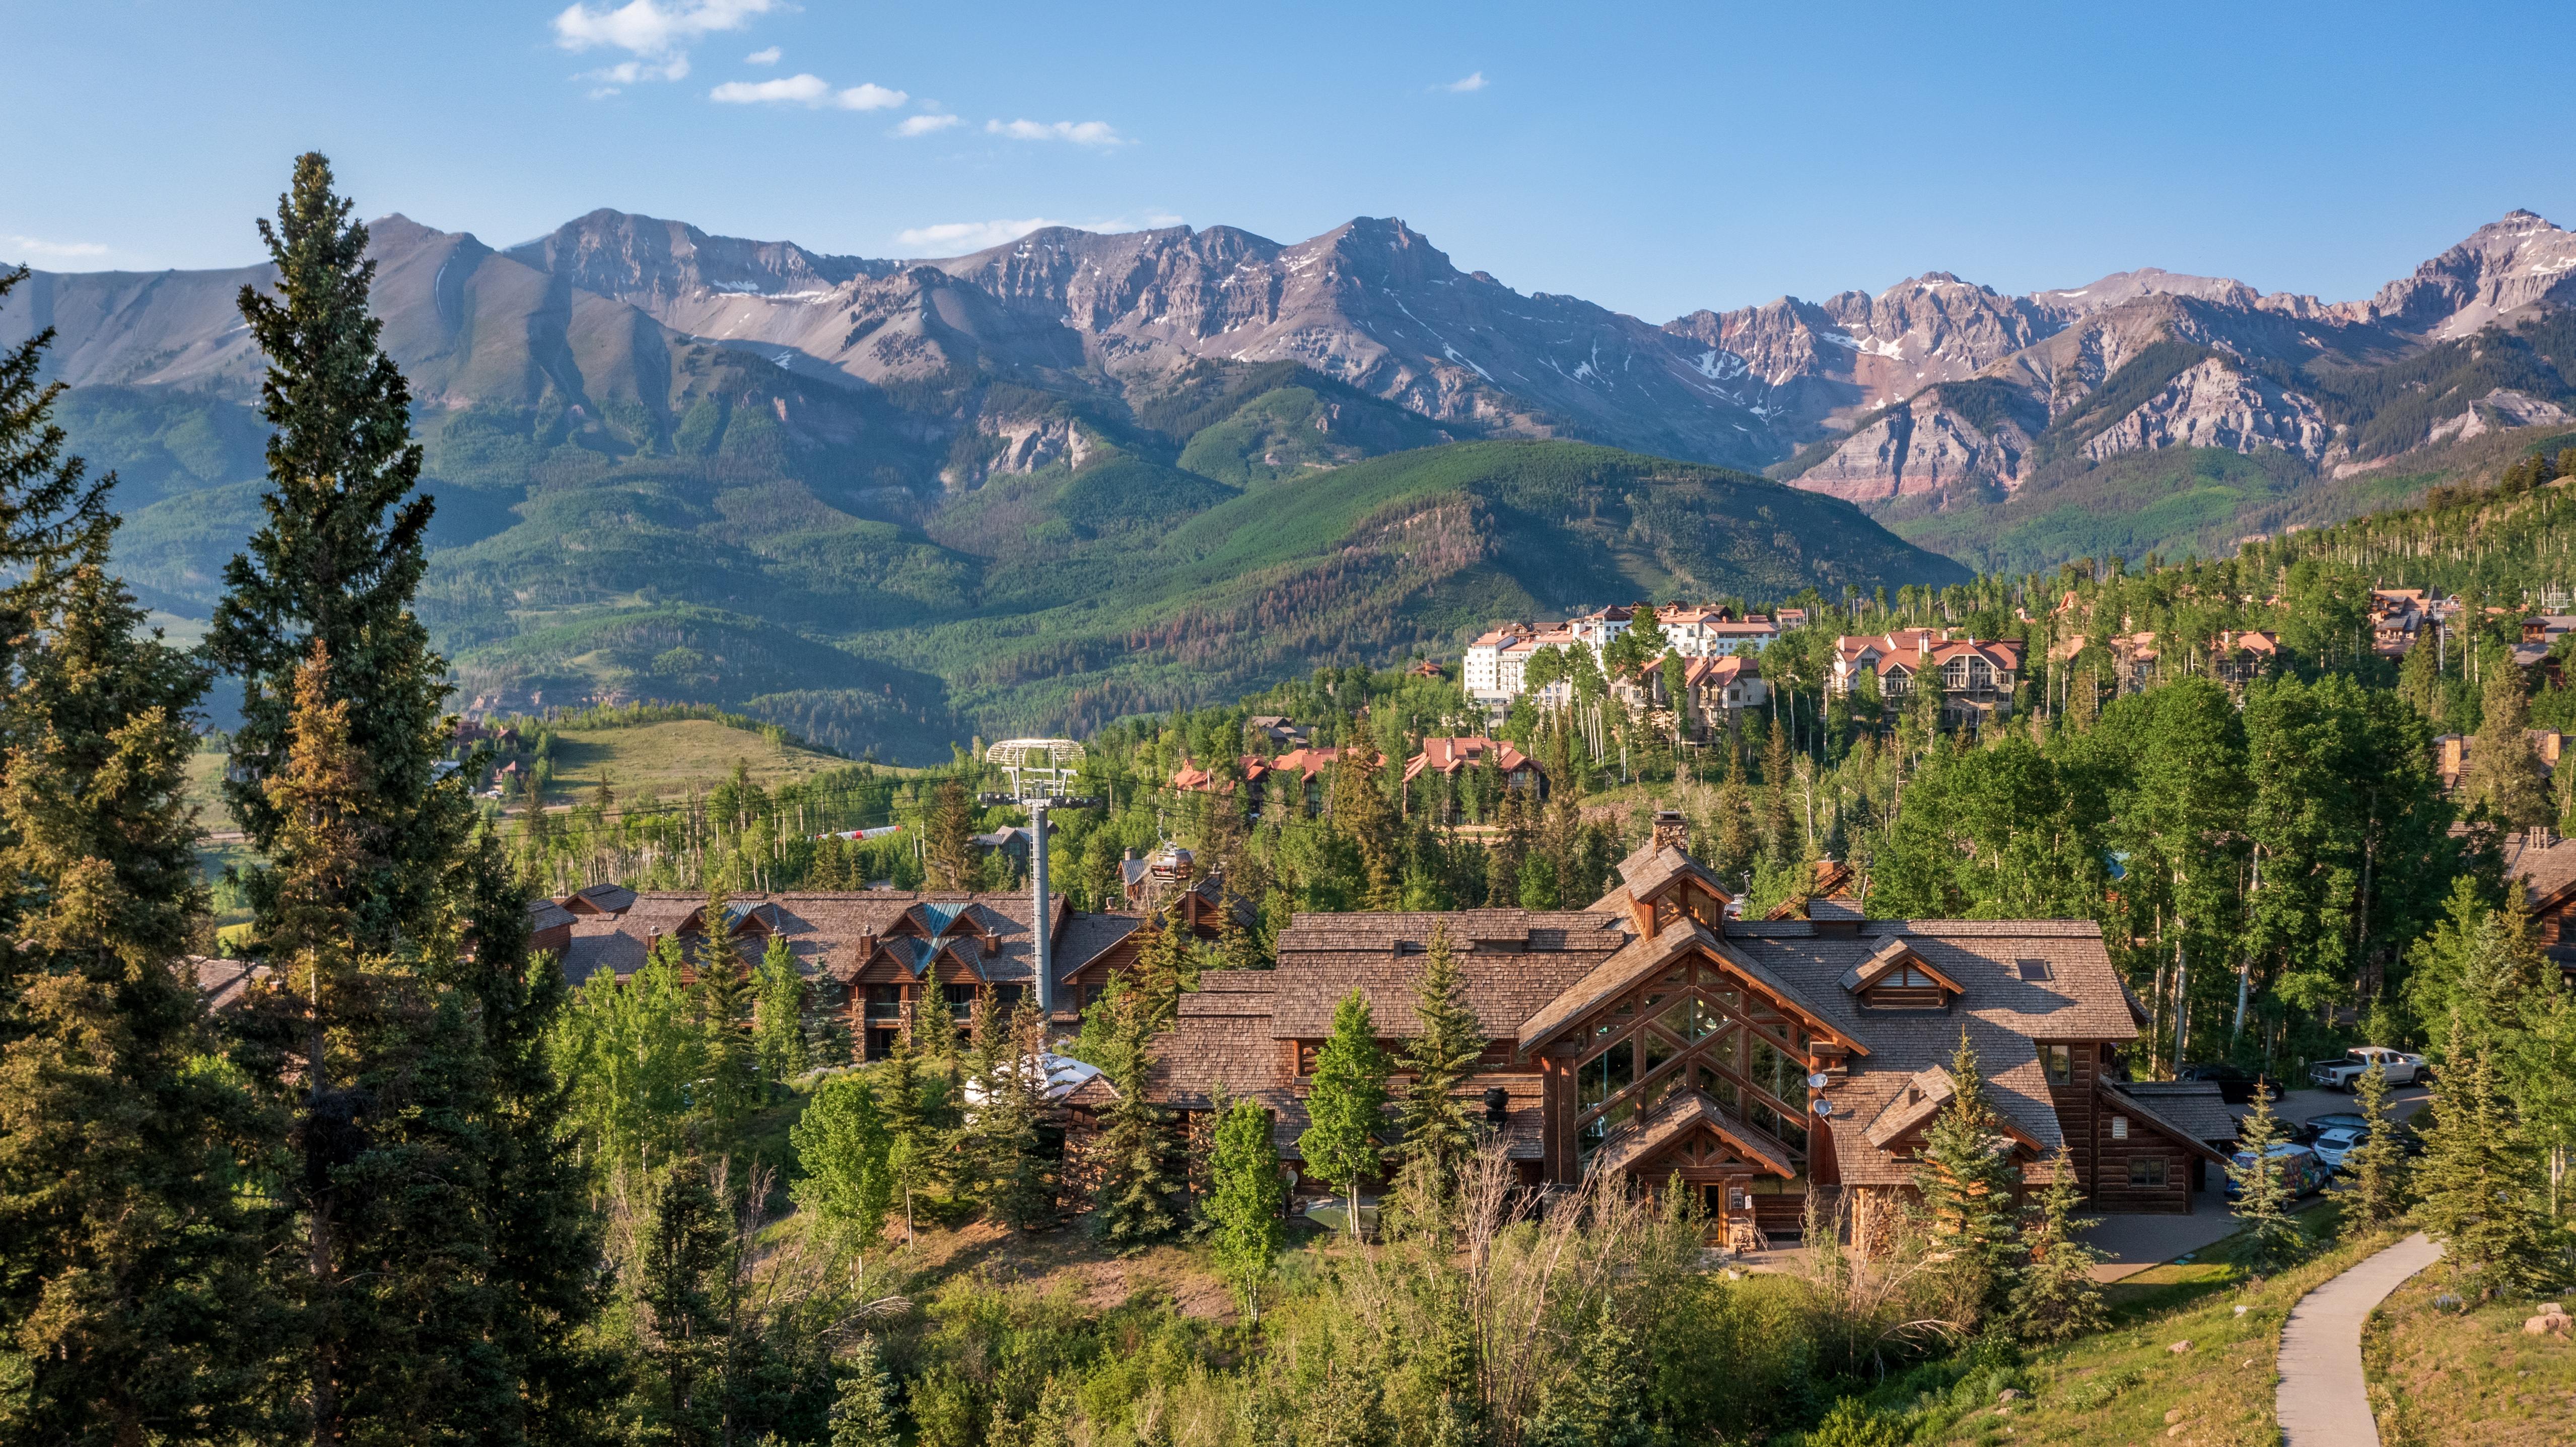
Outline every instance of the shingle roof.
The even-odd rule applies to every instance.
[[[1355,987],[1370,1001],[1380,1035],[1400,1038],[1414,1032],[1416,990],[1433,924],[1451,920],[1467,1000],[1488,1039],[1509,1038],[1521,1022],[1626,942],[1613,917],[1578,911],[1486,911],[1488,917],[1517,913],[1526,946],[1490,948],[1458,930],[1454,917],[1429,913],[1295,916],[1278,941],[1279,1006],[1273,1032],[1280,1038],[1320,1038],[1330,1034],[1334,1008]]]
[[[528,902],[529,929],[534,933],[552,929],[567,928],[577,923],[579,917],[553,900],[540,898]]]
[[[2233,1141],[2238,1135],[2236,1120],[2226,1109],[2217,1082],[2151,1082],[2122,1085],[2098,1080],[2096,1094],[2111,1107],[2145,1123],[2170,1138],[2194,1148],[2210,1159],[2225,1162],[2229,1156],[2209,1143],[2217,1140]]]

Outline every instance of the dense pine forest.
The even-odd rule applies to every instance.
[[[2524,616],[2570,584],[2561,515],[2576,452],[2539,445],[2486,486],[2210,561],[2100,559],[1937,589],[1774,599],[1808,618],[1759,654],[1774,701],[1703,738],[1623,684],[1671,669],[1652,630],[1543,662],[1566,702],[1516,705],[1497,730],[1547,772],[1543,800],[1506,788],[1498,768],[1402,778],[1422,740],[1487,730],[1450,666],[1326,669],[1230,705],[1118,721],[1084,739],[1087,810],[1059,816],[1059,876],[1080,908],[1117,907],[1123,857],[1180,843],[1258,913],[1209,942],[1164,918],[1069,1042],[986,996],[966,1029],[936,1010],[883,1061],[800,1023],[800,980],[782,948],[748,971],[701,970],[672,936],[623,985],[604,972],[575,992],[529,939],[527,900],[600,880],[728,897],[795,888],[1022,888],[1009,856],[972,838],[1025,820],[971,801],[993,783],[971,745],[929,771],[860,764],[773,786],[719,760],[682,789],[567,788],[550,767],[557,731],[655,725],[653,710],[501,721],[530,765],[514,798],[475,797],[499,754],[459,740],[446,668],[414,614],[429,521],[403,377],[379,349],[362,228],[316,154],[263,227],[281,281],[240,304],[267,357],[268,491],[201,650],[161,640],[109,565],[116,495],[63,448],[37,338],[0,360],[0,850],[9,864],[0,1012],[0,1431],[25,1442],[830,1444],[834,1447],[1770,1443],[1830,1447],[1994,1439],[2001,1411],[2039,1414],[2051,1441],[2132,1440],[2158,1412],[2267,1410],[2192,1375],[2164,1328],[2263,1353],[2295,1295],[2395,1232],[2435,1231],[2467,1293],[2516,1299],[2571,1278],[2563,1172],[2576,1129],[2576,1016],[2502,862],[2509,832],[2576,826],[2576,791],[2551,784],[2526,730],[2576,721],[2565,692],[2514,656]],[[1544,1202],[1520,1188],[1451,1090],[1483,1051],[1445,936],[1423,961],[1413,1031],[1395,1056],[1355,993],[1317,1067],[1304,1160],[1389,1189],[1366,1237],[1290,1218],[1267,1114],[1237,1100],[1187,1132],[1142,1089],[1161,1040],[1205,969],[1263,969],[1298,912],[1589,905],[1664,809],[1753,914],[1798,907],[1830,858],[1873,916],[2092,918],[2150,1021],[2132,1069],[2226,1060],[2280,1078],[2356,1042],[2427,1049],[2444,1081],[2415,1165],[2381,1143],[2328,1210],[2292,1217],[2272,1174],[2244,1172],[2243,1233],[2188,1284],[2104,1291],[2068,1172],[2016,1210],[2005,1145],[1964,1035],[1908,1213],[1866,1260],[1819,1218],[1789,1270],[1713,1269],[1699,1200],[1595,1182]],[[1935,688],[1828,696],[1837,636],[1902,626],[2022,640],[2027,659],[2009,718],[1963,727]],[[2463,600],[2448,630],[2395,660],[2373,644],[2372,588],[2434,588]],[[183,803],[216,677],[243,691],[215,821]],[[1101,1071],[1117,1090],[1091,1132],[1070,1137],[1033,1060],[1053,1049]],[[216,823],[239,829],[250,863],[209,881],[194,850]],[[1335,756],[1314,775],[1268,763],[1293,749],[1265,715]],[[2446,791],[2433,741],[2474,735],[2469,773]],[[2250,628],[2278,636],[2258,668],[2230,640]],[[216,944],[216,885],[249,925]]]

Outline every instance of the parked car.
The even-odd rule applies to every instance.
[[[2287,1143],[2274,1145],[2267,1154],[2267,1169],[2281,1173],[2293,1198],[2313,1193],[2323,1187],[2331,1173],[2315,1152],[2305,1146]],[[2252,1166],[2255,1159],[2251,1151],[2238,1151],[2232,1157],[2239,1170]],[[2225,1187],[2225,1198],[2235,1200],[2242,1194],[2239,1182],[2231,1175]]]
[[[2366,1126],[2339,1126],[2323,1131],[2309,1148],[2334,1173],[2347,1173],[2349,1156],[2372,1139],[2373,1131]]]
[[[2214,1082],[2219,1085],[2223,1102],[2230,1104],[2250,1104],[2258,1084],[2275,1101],[2282,1099],[2287,1091],[2278,1082],[2263,1078],[2233,1065],[2217,1063],[2183,1065],[2174,1072],[2177,1080]]]
[[[2340,1059],[2318,1062],[2309,1071],[2311,1082],[2323,1088],[2353,1091],[2364,1070],[2376,1068],[2390,1085],[2414,1084],[2429,1078],[2429,1070],[2423,1056],[2375,1046],[2354,1048]]]
[[[2366,1117],[2353,1113],[2331,1113],[2314,1117],[2297,1124],[2290,1134],[2291,1143],[2305,1146],[2312,1145],[2327,1131],[2342,1129],[2365,1129],[2370,1123]]]

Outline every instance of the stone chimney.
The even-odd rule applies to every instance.
[[[1654,816],[1652,842],[1657,849],[1668,846],[1687,854],[1689,843],[1689,827],[1685,817],[1679,810],[1661,810]]]

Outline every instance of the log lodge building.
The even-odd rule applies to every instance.
[[[1738,920],[1717,877],[1687,853],[1678,816],[1666,814],[1647,843],[1618,866],[1619,883],[1588,909],[1298,915],[1278,939],[1276,969],[1206,971],[1162,1044],[1148,1089],[1181,1113],[1205,1112],[1220,1092],[1266,1106],[1282,1158],[1295,1167],[1314,1067],[1339,1001],[1355,989],[1368,999],[1390,1056],[1414,1027],[1417,986],[1434,928],[1444,924],[1488,1049],[1464,1090],[1530,1186],[1569,1185],[1608,1170],[1660,1189],[1676,1176],[1701,1190],[1718,1225],[1795,1234],[1811,1193],[1847,1198],[1857,1219],[1909,1184],[1925,1129],[1954,1092],[1948,1067],[1963,1030],[1979,1056],[1991,1100],[2027,1180],[2043,1182],[2063,1149],[2093,1212],[2187,1212],[2234,1129],[2211,1084],[2128,1084],[2121,1057],[2148,1019],[2117,977],[2095,923],[2071,920],[1885,920],[1819,899],[1802,919]],[[867,1058],[880,1058],[919,1008],[948,1008],[963,1022],[981,991],[1013,1004],[1038,980],[1028,896],[884,891],[737,897],[726,928],[745,964],[782,937],[812,984],[808,1008],[842,1021]],[[541,946],[561,949],[572,984],[604,969],[629,975],[662,932],[704,940],[702,897],[615,892],[589,912],[575,895]],[[1068,1032],[1108,977],[1136,957],[1136,915],[1079,913],[1050,900],[1051,988],[1033,992]],[[1212,938],[1228,896],[1205,877],[1191,887],[1193,931]]]

